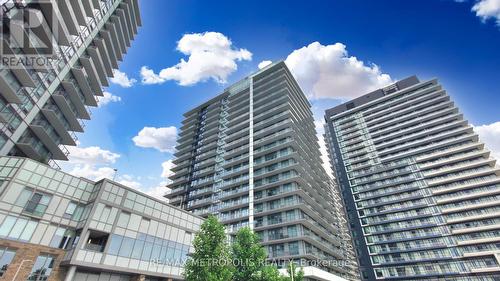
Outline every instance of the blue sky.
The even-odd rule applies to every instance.
[[[500,0],[462,1],[427,0],[417,1],[386,0],[380,1],[285,1],[242,1],[142,0],[140,4],[143,25],[120,65],[120,71],[107,91],[112,95],[93,111],[92,120],[87,122],[86,132],[79,135],[80,143],[78,148],[71,149],[72,155],[70,163],[63,164],[63,168],[76,174],[93,178],[114,176],[113,168],[117,168],[116,179],[156,195],[161,193],[166,180],[162,164],[172,158],[172,146],[175,140],[175,127],[179,127],[183,112],[220,93],[228,85],[257,70],[259,62],[286,59],[312,103],[317,120],[324,109],[393,81],[415,74],[423,80],[437,77],[471,122],[478,130],[492,150],[499,152],[500,122]],[[182,58],[187,64],[171,68],[179,63]],[[141,74],[141,69],[144,65],[150,72]],[[149,78],[149,84],[144,83],[143,78]],[[317,79],[319,73],[325,78]]]

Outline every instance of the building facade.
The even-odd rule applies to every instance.
[[[500,169],[460,111],[437,80],[421,81],[413,76],[382,89],[370,93],[326,111],[326,138],[331,158],[331,163],[336,175],[347,210],[349,222],[353,235],[363,279],[420,280],[499,280],[500,272]]]
[[[90,107],[97,106],[96,97],[103,96],[102,86],[108,86],[108,77],[113,77],[113,69],[117,69],[141,23],[138,0],[91,0],[87,1],[51,0],[17,1],[1,1],[0,9],[2,21],[0,80],[0,155],[23,156],[56,166],[55,160],[67,160],[68,152],[65,145],[75,145],[77,140],[74,132],[82,132],[84,127],[82,120],[91,118]],[[44,39],[48,40],[53,56],[49,57],[39,49],[34,50],[32,46]],[[41,21],[40,26],[35,29],[23,30],[27,15]],[[39,64],[29,64],[28,58],[35,59]]]
[[[42,280],[89,281],[182,280],[182,267],[188,253],[192,251],[191,243],[202,222],[201,218],[146,195],[138,191],[106,179],[96,182],[72,176],[28,158],[10,157],[0,157],[0,279],[5,280]]]
[[[186,113],[178,138],[174,172],[170,186],[171,192],[167,196],[172,204],[204,217],[214,213],[226,226],[230,234],[242,227],[249,226],[260,236],[270,259],[282,265],[291,260],[304,262],[307,277],[311,280],[358,280],[356,264],[344,212],[337,189],[322,167],[312,114],[309,103],[284,63],[280,62],[267,67],[231,86],[218,96]]]

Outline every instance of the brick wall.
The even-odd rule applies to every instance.
[[[11,248],[16,250],[16,255],[8,267],[7,271],[3,275],[0,280],[10,281],[27,280],[36,259],[40,254],[49,254],[56,257],[53,270],[50,275],[48,281],[57,281],[64,280],[66,269],[59,267],[61,261],[64,256],[65,250],[27,243],[24,243],[2,239],[0,239],[0,246]]]

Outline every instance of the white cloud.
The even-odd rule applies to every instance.
[[[74,164],[94,165],[99,164],[111,164],[115,163],[120,156],[120,154],[115,153],[108,150],[103,149],[97,146],[84,147],[74,146],[67,146],[69,153],[69,163]]]
[[[69,152],[68,161],[60,161],[59,164],[63,170],[77,177],[83,177],[92,180],[99,180],[105,178],[113,179],[116,170],[108,166],[114,163],[119,159],[121,155],[102,148],[98,146],[81,147],[79,146],[66,146]]]
[[[131,175],[125,174],[123,175],[121,175],[117,181],[117,182],[126,186],[132,188],[140,190],[142,186],[143,185],[139,182],[140,178],[137,178]]]
[[[173,162],[173,160],[168,160],[162,163],[162,172],[161,177],[167,179],[174,174],[172,171],[172,167],[173,169],[175,165]]]
[[[157,74],[144,65],[141,69],[142,84],[159,84],[169,80],[174,80],[183,86],[193,85],[201,81],[205,81],[212,79],[219,83],[225,83],[229,75],[237,70],[237,61],[248,60],[252,59],[252,53],[245,49],[240,49],[234,48],[230,39],[221,33],[215,32],[206,32],[202,33],[185,34],[178,42],[177,50],[187,56],[187,60],[181,59],[179,63],[171,67],[163,69]]]
[[[271,62],[273,61],[267,60],[265,60],[263,61],[258,64],[258,68],[261,69],[273,63]]]
[[[313,99],[328,98],[351,99],[387,85],[392,82],[391,77],[387,74],[382,73],[379,67],[374,64],[367,64],[353,56],[349,56],[345,45],[341,43],[337,43],[332,45],[322,45],[318,42],[314,42],[309,45],[293,51],[287,58],[285,62],[298,81],[308,98]]]
[[[115,172],[114,168],[108,167],[97,167],[93,165],[85,164],[81,164],[83,165],[74,165],[72,169],[68,171],[71,174],[78,177],[81,177],[96,181],[100,180],[104,178],[113,179]]]
[[[169,190],[166,186],[166,184],[159,183],[161,184],[157,186],[149,189],[145,191],[144,192],[149,195],[163,201],[167,201],[167,197],[166,199],[164,196],[168,191]]]
[[[140,72],[142,79],[142,83],[145,84],[160,84],[164,82],[166,81],[158,75],[154,73],[154,71],[150,69],[146,66],[142,66]]]
[[[146,188],[142,177],[128,174],[120,175],[120,172],[109,166],[115,163],[121,155],[101,148],[97,146],[85,147],[76,147],[67,147],[70,152],[69,161],[62,161],[58,162],[63,170],[75,176],[97,181],[106,178],[113,180],[116,176],[116,182],[135,189],[162,200],[167,200],[163,196],[169,189],[165,187],[168,183],[168,179],[159,183],[158,186],[151,188]],[[161,177],[166,178],[172,174],[171,169],[173,166],[172,160],[168,160],[162,163],[162,172]]]
[[[128,88],[133,86],[137,81],[137,80],[133,78],[129,78],[126,73],[120,71],[116,69],[113,69],[113,77],[109,80],[113,83],[122,86],[120,87]]]
[[[485,143],[487,148],[492,151],[492,155],[495,159],[500,161],[500,121],[494,123],[485,125],[475,126],[474,129],[479,135],[481,141]]]
[[[117,102],[121,101],[121,97],[117,96],[105,91],[102,97],[98,97],[98,104],[99,106],[103,106],[109,103],[113,102]]]
[[[171,182],[172,181],[167,178],[173,175],[173,173],[171,169],[175,166],[172,159],[164,161],[161,165],[162,165],[162,172],[160,176],[160,177],[165,179],[166,180],[160,182],[157,186],[144,191],[146,193],[149,195],[164,201],[168,200],[163,196],[171,190],[165,186],[167,186]]]
[[[484,22],[490,19],[494,19],[496,22],[496,24],[500,26],[500,0],[480,0],[472,7],[472,11],[476,13],[476,17],[477,16]]]
[[[168,127],[162,127],[158,128],[154,127],[145,127],[132,139],[137,146],[147,148],[153,148],[158,150],[162,152],[166,152],[173,153],[176,141],[177,133],[177,129],[173,126]]]

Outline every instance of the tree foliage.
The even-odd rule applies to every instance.
[[[258,281],[259,275],[265,265],[266,257],[266,253],[263,247],[259,243],[259,237],[249,228],[245,227],[238,231],[232,244],[232,256],[235,266],[235,270],[233,278],[233,281]]]
[[[293,281],[303,281],[303,272],[301,268],[299,271],[293,263],[288,269],[288,276],[282,276],[275,265],[270,265],[266,264],[266,259],[267,255],[264,249],[260,244],[259,236],[253,232],[250,228],[241,228],[237,233],[231,246],[229,246],[226,237],[224,225],[219,222],[216,217],[210,216],[202,225],[194,240],[194,252],[185,265],[184,274],[186,281],[288,281],[292,280],[290,273],[294,273]]]
[[[214,216],[210,216],[202,225],[194,240],[194,252],[186,263],[184,271],[184,276],[187,281],[228,281],[232,280],[233,269],[231,265],[229,246],[228,247],[225,231],[225,227]]]
[[[287,281],[292,279],[289,277],[282,276],[275,265],[266,264],[266,259],[267,255],[264,249],[261,245],[259,236],[253,232],[250,228],[241,228],[236,235],[232,245],[232,257],[235,262],[233,281]],[[293,280],[302,281],[303,277],[303,271],[297,271]]]
[[[285,281],[303,281],[304,277],[304,272],[302,268],[299,269],[298,270],[296,264],[292,262],[288,265],[287,269],[288,275],[284,280]],[[293,274],[293,278],[292,280],[292,276]]]

